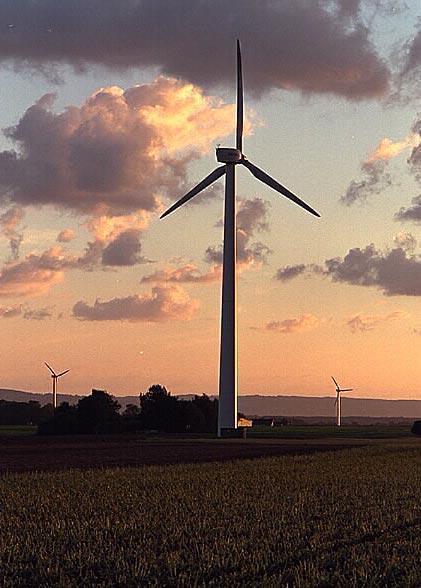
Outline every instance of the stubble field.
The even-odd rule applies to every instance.
[[[421,586],[421,456],[419,439],[308,455],[290,455],[228,462],[95,470],[4,474],[0,478],[0,564],[3,586],[258,586]]]

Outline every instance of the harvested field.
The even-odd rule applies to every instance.
[[[178,587],[194,586],[337,587],[421,587],[421,455],[418,440],[386,446],[382,445],[309,455],[284,456],[210,464],[190,464],[165,467],[99,469],[95,470],[5,474],[0,477],[0,549],[1,587],[27,586]]]
[[[303,454],[334,450],[357,445],[356,440],[321,440],[313,441],[291,440],[271,440],[255,439],[251,440],[181,439],[143,439],[138,436],[89,436],[48,437],[0,437],[0,472],[22,472],[26,471],[98,468],[107,467],[131,467],[147,465],[159,465],[183,463],[192,463],[264,457],[291,454]]]

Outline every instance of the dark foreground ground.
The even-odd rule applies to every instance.
[[[127,467],[184,463],[193,463],[264,457],[292,454],[304,454],[341,449],[367,443],[363,440],[349,439],[292,440],[281,439],[220,440],[212,439],[143,439],[137,436],[94,436],[83,435],[60,437],[15,436],[0,436],[0,473],[45,470],[57,470],[78,468]]]

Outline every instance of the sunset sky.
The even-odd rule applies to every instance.
[[[1,387],[43,392],[50,390],[50,378],[43,362],[70,373],[60,381],[59,391],[85,395],[93,387],[104,388],[114,395],[137,394],[156,382],[176,393],[217,393],[219,350],[220,267],[223,181],[162,221],[158,215],[215,167],[215,145],[234,146],[235,103],[235,37],[242,42],[247,124],[244,153],[322,214],[319,220],[255,180],[245,168],[237,169],[239,293],[239,394],[334,395],[330,375],[362,397],[421,399],[421,144],[421,14],[417,0],[295,0],[171,0],[89,0],[0,0],[0,128],[0,303]]]

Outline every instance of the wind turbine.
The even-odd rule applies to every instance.
[[[219,166],[162,214],[161,218],[165,217],[187,202],[225,174],[224,232],[223,243],[223,261],[220,351],[218,437],[223,435],[225,430],[237,429],[237,409],[238,387],[237,360],[237,287],[236,264],[236,210],[235,187],[235,165],[243,165],[259,180],[300,206],[315,216],[320,216],[316,211],[265,172],[249,161],[243,153],[243,86],[240,42],[237,39],[237,105],[236,148],[216,147],[216,160],[224,165]]]
[[[335,402],[336,408],[336,418],[337,422],[336,423],[339,428],[341,425],[341,399],[340,395],[343,391],[344,392],[352,391],[354,389],[341,389],[339,385],[333,376],[331,376],[335,384],[337,393]]]
[[[54,371],[48,363],[44,362],[47,367],[51,373],[52,381],[53,404],[54,411],[56,410],[57,406],[57,382],[58,378],[64,375],[70,371],[69,369],[57,374]]]

